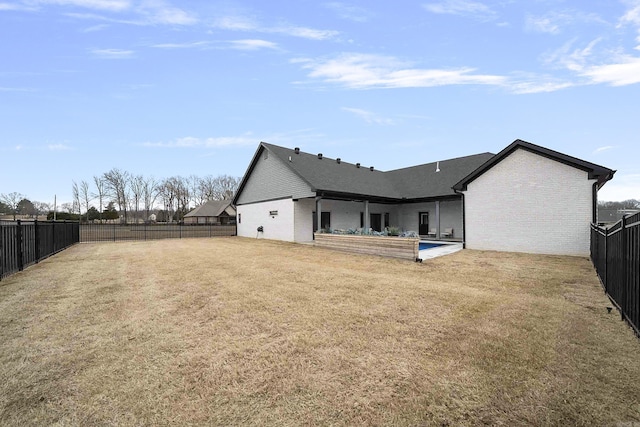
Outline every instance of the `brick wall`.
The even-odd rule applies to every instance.
[[[474,249],[584,256],[589,254],[590,223],[592,218],[592,186],[595,180],[589,180],[586,172],[522,149],[518,149],[468,185],[465,195],[466,232],[465,239],[467,248]]]

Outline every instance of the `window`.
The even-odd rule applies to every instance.
[[[390,223],[390,215],[389,213],[385,213],[384,216],[384,226],[385,228],[389,227]]]
[[[321,225],[320,229],[330,229],[331,225],[331,213],[326,211],[322,211],[324,212],[321,212]],[[317,225],[317,217],[316,212],[313,212],[313,227],[314,231],[318,230]]]

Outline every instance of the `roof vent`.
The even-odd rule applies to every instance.
[[[360,163],[356,163],[356,167],[359,168],[360,168],[361,164]]]
[[[374,166],[370,166],[370,171],[374,171]]]
[[[336,161],[339,165],[341,162],[341,158],[337,158]]]
[[[323,158],[323,154],[322,153],[318,153],[317,157],[319,158],[317,159],[322,159]]]
[[[299,147],[295,147],[294,150],[295,154],[299,154],[300,153],[300,149]]]
[[[440,172],[439,162],[438,160],[436,167],[436,172],[435,170],[436,174],[438,172]]]

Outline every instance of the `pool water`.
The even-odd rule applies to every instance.
[[[419,250],[423,250],[430,249],[437,247],[443,246],[444,244],[433,243],[419,242]]]

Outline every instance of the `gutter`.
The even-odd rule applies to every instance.
[[[465,199],[465,195],[463,192],[453,188],[453,190],[455,193],[460,195],[462,200],[462,223],[463,227],[462,234],[462,239],[463,249],[466,249],[466,214]]]

